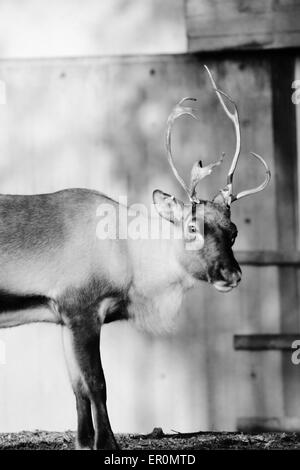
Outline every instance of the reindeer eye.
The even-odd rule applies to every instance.
[[[188,232],[191,233],[196,233],[197,229],[196,230],[196,225],[192,223],[188,225]]]

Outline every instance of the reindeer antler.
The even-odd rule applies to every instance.
[[[171,148],[171,134],[173,125],[176,119],[183,115],[189,115],[198,121],[198,118],[195,113],[195,109],[187,106],[183,106],[183,103],[189,100],[192,101],[198,101],[194,98],[187,98],[182,99],[174,108],[167,120],[166,139],[167,157],[172,170],[176,178],[187,194],[191,202],[199,202],[196,193],[196,188],[200,180],[211,174],[213,168],[221,164],[224,157],[224,153],[219,160],[204,167],[203,168],[201,160],[195,163],[192,168],[189,187],[180,175],[174,163]]]
[[[227,177],[227,185],[220,191],[224,201],[229,206],[234,201],[246,196],[262,191],[266,187],[270,180],[271,174],[267,164],[261,156],[255,153],[250,153],[259,160],[265,168],[266,172],[266,177],[262,184],[252,189],[245,190],[235,195],[233,192],[233,176],[237,166],[241,148],[241,139],[239,117],[236,105],[232,98],[217,87],[210,71],[205,64],[205,68],[219,100],[226,114],[232,122],[234,127],[236,138],[236,147],[230,168]],[[203,167],[201,161],[196,162],[192,168],[189,187],[180,175],[174,163],[171,148],[171,134],[173,125],[176,119],[183,115],[189,115],[198,121],[198,117],[195,113],[196,109],[190,106],[182,106],[185,101],[198,101],[194,98],[183,98],[174,108],[167,120],[166,141],[167,154],[169,163],[174,174],[188,196],[191,202],[199,202],[196,192],[196,188],[198,184],[202,179],[211,174],[213,169],[222,163],[225,154],[224,152],[219,160]],[[233,105],[233,113],[228,107],[225,102],[224,97]]]
[[[236,195],[233,192],[233,177],[239,158],[241,146],[241,141],[239,117],[236,105],[229,95],[218,89],[210,71],[206,65],[204,65],[207,72],[220,102],[225,112],[232,122],[234,127],[236,138],[236,146],[234,155],[227,177],[227,184],[221,193],[226,204],[230,206],[231,203],[246,196],[262,191],[268,184],[271,177],[271,173],[266,162],[262,157],[255,153],[251,152],[251,154],[255,157],[264,165],[266,172],[266,176],[264,182],[260,185],[252,189],[242,191]],[[234,106],[234,112],[230,111],[223,98],[224,97]]]

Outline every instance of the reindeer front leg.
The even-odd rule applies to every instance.
[[[74,353],[73,340],[72,341],[73,336],[69,328],[63,325],[62,330],[63,343],[66,362],[69,375],[76,401],[77,417],[77,426],[76,449],[83,450],[93,449],[94,443],[94,430],[91,409],[91,403],[88,395],[87,388],[84,382],[76,357]]]
[[[71,328],[65,327],[68,331],[64,333],[64,341],[67,342],[67,352],[70,374],[76,399],[78,418],[78,429],[77,444],[78,448],[91,447],[91,441],[93,438],[93,449],[117,449],[118,446],[112,432],[107,412],[106,403],[106,386],[105,379],[101,363],[99,343],[100,337],[100,327],[96,328],[86,324],[88,317],[84,316],[82,324],[77,324]],[[93,414],[93,421],[92,423],[91,409]]]

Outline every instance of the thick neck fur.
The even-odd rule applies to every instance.
[[[174,329],[174,321],[180,311],[183,298],[184,292],[193,286],[196,282],[192,276],[186,272],[179,262],[181,253],[184,248],[183,240],[172,237],[164,240],[161,236],[159,239],[135,240],[129,240],[129,250],[131,261],[133,276],[132,284],[129,293],[130,301],[129,314],[133,319],[136,326],[145,330],[157,333],[162,333]],[[162,219],[167,230],[169,222]]]

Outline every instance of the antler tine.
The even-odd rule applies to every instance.
[[[218,88],[210,71],[206,65],[204,65],[214,89],[223,108],[226,114],[232,122],[234,126],[236,137],[236,147],[233,159],[228,173],[227,180],[227,184],[230,185],[230,192],[232,187],[232,183],[233,175],[237,165],[238,159],[240,154],[241,144],[241,139],[240,130],[239,117],[237,107],[235,103],[230,96],[225,93]],[[234,113],[231,112],[226,105],[222,96],[222,95],[231,102],[234,107]]]
[[[263,190],[267,186],[269,182],[271,177],[271,173],[267,164],[263,158],[259,155],[253,152],[250,153],[259,160],[264,166],[266,171],[266,175],[265,179],[263,183],[257,187],[252,189],[243,191],[234,196],[232,186],[233,177],[237,164],[240,153],[241,144],[241,140],[239,118],[238,111],[236,105],[229,95],[218,89],[210,71],[206,65],[204,66],[212,83],[214,89],[225,112],[230,119],[233,123],[235,131],[236,137],[236,148],[235,152],[227,177],[227,184],[225,188],[221,192],[222,196],[228,206],[234,201],[242,198],[249,195],[254,194]],[[234,107],[234,113],[231,112],[226,105],[222,95],[231,102]]]
[[[262,184],[252,189],[242,191],[235,196],[233,196],[232,201],[240,199],[249,195],[251,195],[259,192],[263,190],[268,184],[271,178],[271,173],[269,168],[267,164],[263,158],[259,155],[253,152],[251,152],[251,156],[252,155],[258,159],[264,166],[266,171],[266,175],[265,179]]]
[[[190,194],[192,200],[194,201],[198,201],[198,198],[196,194],[196,188],[199,182],[204,178],[212,173],[213,169],[221,164],[225,156],[225,153],[222,153],[220,159],[204,167],[202,167],[202,162],[200,161],[196,162],[193,166],[191,173]]]
[[[187,97],[180,100],[173,110],[169,116],[167,121],[166,138],[166,143],[167,155],[169,163],[174,174],[176,178],[184,190],[187,194],[190,200],[192,201],[192,199],[189,188],[183,179],[180,175],[174,163],[171,148],[171,134],[173,125],[176,119],[185,114],[189,115],[198,120],[197,116],[195,115],[192,107],[186,107],[181,105],[187,100],[198,101],[194,98]]]
[[[213,168],[221,164],[225,155],[223,153],[219,161],[217,161],[210,164],[202,168],[202,163],[203,162],[199,161],[194,164],[191,173],[190,184],[189,188],[183,179],[180,175],[174,163],[171,148],[171,135],[172,127],[176,119],[185,114],[192,116],[194,119],[198,120],[198,118],[195,114],[192,107],[181,106],[186,100],[198,101],[194,98],[183,98],[175,107],[169,116],[167,121],[166,140],[167,155],[169,163],[174,174],[176,178],[179,182],[188,196],[191,202],[195,203],[200,202],[196,194],[196,188],[199,182],[204,178],[212,173]]]

